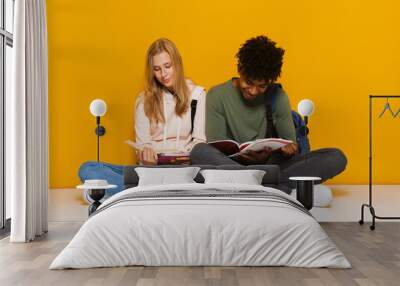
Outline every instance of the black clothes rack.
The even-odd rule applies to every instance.
[[[370,230],[375,230],[375,219],[388,220],[400,219],[400,217],[384,217],[376,215],[375,208],[374,210],[372,199],[372,143],[372,103],[374,99],[383,99],[396,98],[400,98],[400,95],[370,95],[369,98],[369,204],[362,204],[361,209],[361,219],[358,221],[361,226],[364,222],[364,207],[368,207],[372,216],[372,225],[370,225]]]

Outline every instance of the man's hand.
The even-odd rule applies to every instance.
[[[266,149],[259,151],[248,151],[245,153],[241,153],[239,156],[240,163],[241,162],[245,164],[264,164],[267,160],[269,157],[271,153],[271,149],[270,148],[266,148]]]
[[[144,147],[143,149],[139,151],[139,161],[144,165],[156,165],[157,163],[157,155],[153,149],[149,147]]]
[[[298,148],[297,144],[293,143],[289,144],[281,148],[281,152],[285,155],[287,156],[291,156],[297,153],[298,152]]]

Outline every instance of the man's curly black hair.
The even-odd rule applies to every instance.
[[[269,82],[273,82],[277,80],[280,75],[283,62],[284,49],[275,46],[277,44],[265,36],[257,36],[246,41],[240,48],[236,56],[238,60],[237,66],[239,74],[240,74],[250,80],[266,80]]]

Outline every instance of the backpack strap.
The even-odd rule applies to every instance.
[[[191,127],[190,134],[194,133],[193,132],[194,126],[194,121],[196,112],[197,104],[197,100],[192,100],[191,103]]]
[[[266,91],[264,95],[264,103],[265,107],[267,124],[266,127],[266,133],[265,138],[270,138],[277,137],[277,133],[274,126],[273,121],[273,110],[278,90],[282,88],[281,84],[277,83],[269,86]]]
[[[266,120],[267,118],[266,133],[265,138],[272,138],[273,136],[274,125],[273,124],[272,108],[271,103],[267,102],[265,99]]]

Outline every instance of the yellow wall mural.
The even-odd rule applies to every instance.
[[[50,169],[50,184],[52,188],[73,187],[79,183],[77,172],[81,163],[88,160],[96,160],[95,118],[89,113],[89,103],[96,98],[102,98],[108,103],[108,111],[102,121],[107,133],[101,139],[101,160],[117,164],[130,164],[136,161],[133,149],[123,142],[127,139],[133,139],[134,100],[143,86],[145,52],[150,43],[160,37],[167,37],[174,41],[182,54],[187,76],[207,89],[236,75],[235,55],[241,43],[251,37],[262,34],[270,37],[286,50],[281,80],[295,110],[300,99],[309,98],[315,102],[316,110],[310,121],[312,148],[339,146],[349,159],[347,171],[328,183],[337,184],[366,184],[368,179],[368,94],[400,94],[400,17],[400,2],[395,0],[309,1],[197,1],[140,1],[48,0],[47,4],[49,67]],[[400,158],[397,146],[400,138],[400,115],[397,119],[383,118],[375,120],[376,173],[376,183],[399,184],[398,163]],[[400,100],[392,100],[391,105],[397,110],[400,106]],[[383,102],[373,109],[378,115]]]

